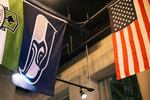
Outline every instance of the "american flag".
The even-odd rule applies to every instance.
[[[139,72],[146,71],[144,70],[150,69],[150,0],[118,0],[108,8],[110,17],[110,20],[112,32],[112,36],[114,51],[114,56],[116,69],[116,73],[117,79],[121,79]]]

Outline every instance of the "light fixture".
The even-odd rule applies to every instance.
[[[83,89],[80,89],[80,95],[82,99],[86,99],[87,98],[87,94],[86,93],[81,90]]]
[[[12,75],[12,79],[13,83],[20,82],[22,80],[22,76],[18,73],[16,73]]]
[[[90,88],[82,85],[70,82],[59,78],[56,78],[57,81],[63,82],[71,85],[76,86],[80,88],[80,93],[81,99],[86,99],[87,98],[87,94],[82,91],[82,89],[85,89],[90,92],[94,91],[94,88]]]
[[[12,75],[12,82],[17,86],[28,90],[35,91],[36,90],[34,86],[31,84],[29,84],[28,80],[29,81],[26,77],[19,73],[15,73],[13,74]]]

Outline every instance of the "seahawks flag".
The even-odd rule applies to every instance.
[[[23,1],[21,0],[0,0],[0,65],[2,65],[11,70],[15,70],[16,69],[18,64],[20,51],[22,39],[23,29]]]
[[[21,51],[19,65],[19,73],[23,75],[26,79],[26,85],[21,87],[32,90],[36,92],[42,93],[48,95],[52,95],[54,94],[54,90],[56,77],[57,71],[59,64],[61,53],[61,46],[63,38],[64,31],[66,23],[65,21],[58,18],[52,15],[33,5],[26,1],[24,1],[24,21],[25,19],[23,38]]]

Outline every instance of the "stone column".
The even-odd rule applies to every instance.
[[[142,72],[138,74],[137,73],[137,77],[140,89],[143,100],[150,100],[150,70],[148,70],[143,72]]]
[[[0,100],[14,100],[15,90],[15,85],[12,84],[11,79],[11,72],[3,67],[3,66],[0,65]]]

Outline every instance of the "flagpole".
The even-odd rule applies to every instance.
[[[94,91],[94,89],[92,88],[87,87],[79,84],[73,83],[69,81],[64,80],[59,78],[56,78],[56,80],[61,82],[65,83],[78,87],[82,89],[85,89],[89,91],[90,92]]]

